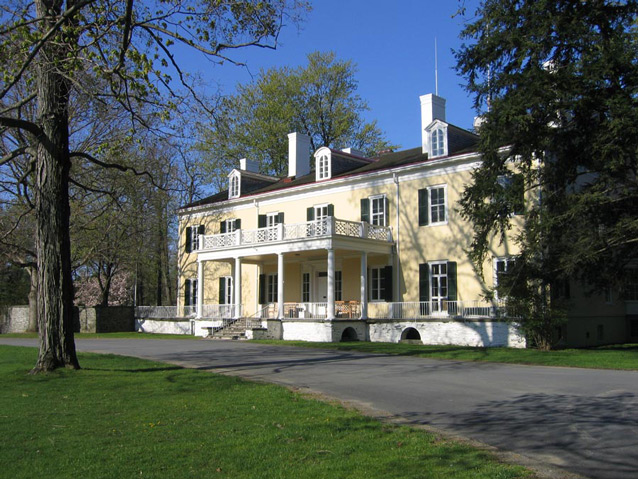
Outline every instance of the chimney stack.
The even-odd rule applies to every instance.
[[[288,164],[288,177],[299,177],[304,176],[310,173],[310,151],[311,145],[309,136],[298,132],[295,132],[288,134],[289,143]]]

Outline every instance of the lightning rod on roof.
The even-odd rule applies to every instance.
[[[437,40],[436,36],[434,40],[435,52],[435,95],[438,96],[438,59],[437,44]]]

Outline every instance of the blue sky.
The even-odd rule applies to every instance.
[[[470,128],[475,114],[472,105],[472,100],[462,86],[463,81],[454,70],[455,61],[451,50],[462,45],[458,37],[465,17],[452,17],[458,7],[457,0],[433,1],[429,0],[317,0],[313,4],[313,9],[299,30],[293,26],[286,27],[280,37],[281,45],[274,51],[259,49],[240,50],[234,53],[233,58],[248,63],[248,69],[227,65],[206,68],[204,75],[218,84],[222,92],[233,93],[236,83],[246,83],[263,68],[305,64],[306,55],[313,51],[335,51],[340,59],[351,59],[357,66],[358,93],[369,105],[368,120],[375,119],[392,143],[408,148],[420,145],[420,111],[419,96],[435,91],[435,37],[438,45],[438,91],[447,101],[447,121],[461,127]],[[465,4],[476,4],[473,0]]]

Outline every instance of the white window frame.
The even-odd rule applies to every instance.
[[[302,272],[302,302],[307,303],[311,302],[311,274],[308,272]]]
[[[232,276],[224,276],[225,280],[224,279],[225,285],[224,291],[225,295],[224,302],[223,304],[230,305],[234,304],[234,282]]]
[[[198,281],[197,276],[193,278],[189,278],[190,282],[190,293],[189,304],[185,304],[185,307],[189,307],[193,308],[193,312],[197,313],[198,297]]]
[[[191,232],[190,234],[191,238],[191,244],[190,246],[191,252],[196,252],[199,248],[199,229],[201,225],[193,225],[195,226],[190,226]]]
[[[226,230],[225,228],[226,233],[231,233],[235,231],[236,231],[236,218],[232,218],[234,219],[229,219],[225,220],[225,224]]]
[[[428,153],[430,158],[435,158],[449,155],[448,154],[448,143],[447,134],[448,128],[446,123],[438,121],[432,125],[428,132],[428,140],[429,144]]]
[[[239,198],[241,193],[240,188],[241,181],[240,180],[240,174],[236,172],[232,172],[229,177],[229,199]]]
[[[429,275],[430,299],[432,312],[444,311],[442,302],[447,300],[449,293],[449,280],[448,261],[429,262]],[[443,268],[446,269],[444,273],[440,272]],[[435,295],[435,287],[437,293]]]
[[[317,221],[328,217],[328,203],[324,204],[318,205],[314,205],[314,217],[315,221]]]
[[[316,161],[316,179],[317,181],[331,178],[331,156],[329,152],[320,154]]]
[[[266,214],[266,227],[270,228],[275,226],[279,223],[277,223],[279,216],[279,212],[272,212]]]
[[[428,194],[428,226],[444,225],[448,223],[448,210],[447,187],[447,183],[442,185],[437,185],[431,186],[427,188]],[[440,204],[435,205],[433,201],[432,194],[435,190],[440,190],[438,189],[443,189],[443,211],[444,219],[442,220],[434,221],[432,212],[435,207],[440,208]]]
[[[368,198],[369,200],[369,214],[370,224],[380,226],[387,226],[387,212],[385,211],[386,199],[386,195],[377,195]],[[379,201],[381,207],[381,211],[376,213],[374,211],[374,205],[376,201]],[[381,219],[381,222],[378,222],[379,218]]]

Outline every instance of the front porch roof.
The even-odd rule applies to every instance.
[[[390,254],[394,244],[391,227],[374,225],[364,222],[356,222],[338,219],[333,217],[327,217],[318,220],[292,224],[280,224],[273,226],[249,230],[239,229],[233,232],[213,235],[201,235],[199,239],[198,261],[207,261],[252,256],[316,250],[329,250],[333,249],[359,251],[364,251],[369,253]]]

